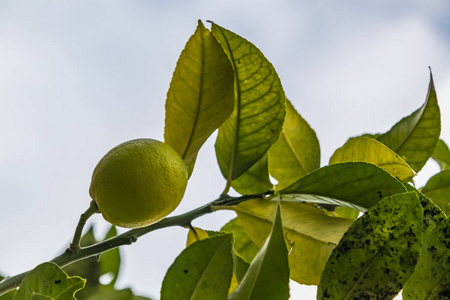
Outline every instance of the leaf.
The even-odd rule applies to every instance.
[[[428,197],[435,203],[448,215],[450,214],[450,170],[446,170],[438,173],[429,179],[425,186],[420,191]]]
[[[280,190],[288,186],[304,176],[320,167],[320,146],[315,132],[294,108],[288,99],[286,99],[286,115],[282,130],[279,138],[272,146],[269,151],[269,173],[278,181],[277,190]]]
[[[305,204],[292,202],[284,202],[281,197],[281,212],[286,240],[290,249],[289,259],[290,273],[290,278],[300,283],[312,285],[318,284],[322,270],[332,250],[339,241],[342,236],[354,221],[342,218],[336,218],[328,216],[319,209],[309,204]],[[238,215],[239,220],[251,239],[257,245],[261,245],[269,234],[275,212],[276,201],[271,201],[259,199],[254,199],[243,202],[236,206],[229,208],[234,210]]]
[[[416,267],[415,271],[403,288],[403,299],[408,300],[416,299],[419,300],[427,299],[429,300],[434,299],[438,300],[450,298],[450,266],[449,262],[450,254],[450,219],[447,219],[436,226],[434,230],[424,237],[422,249],[422,253]]]
[[[294,195],[305,199],[305,195],[312,195],[316,200],[322,198],[324,202],[338,200],[337,205],[346,205],[345,202],[351,207],[359,209],[367,209],[374,205],[384,197],[405,192],[406,190],[403,184],[388,173],[382,169],[372,164],[361,162],[346,162],[323,167],[313,172],[302,178],[290,186],[280,191],[284,198]]]
[[[344,144],[341,148],[337,149],[330,159],[330,165],[332,164],[344,162],[359,161],[371,163],[376,165],[382,168],[393,176],[403,181],[407,181],[415,176],[415,172],[407,163],[388,147],[381,143],[373,139],[365,137],[352,138]]]
[[[446,143],[442,140],[440,139],[434,152],[432,156],[432,157],[439,165],[441,169],[441,171],[448,170],[450,169],[450,150]]]
[[[76,292],[84,287],[86,280],[78,276],[70,277],[55,264],[53,263],[44,263],[39,265],[27,274],[20,285],[14,300],[26,300],[33,299],[33,294],[40,294],[41,297],[35,299],[45,299],[41,296],[46,296],[56,300],[70,300],[75,299],[74,296]]]
[[[233,265],[231,235],[227,234],[223,234],[193,243],[182,252],[168,270],[162,284],[161,295],[161,300],[168,300],[173,299],[177,300],[192,299],[224,299],[228,293],[233,270]]]
[[[412,273],[420,255],[422,238],[422,220],[423,212],[417,195],[414,191],[388,197],[382,200],[357,220],[344,235],[339,244],[333,251],[327,263],[318,288],[317,299],[392,299],[399,293],[402,287]]]
[[[379,136],[377,140],[383,143],[399,155],[417,172],[419,172],[433,153],[439,140],[440,131],[441,129],[440,112],[431,72],[430,73],[430,81],[426,100],[422,107],[415,111],[409,116],[404,118],[396,124],[387,132]]]
[[[234,79],[233,70],[230,63],[221,46],[199,20],[198,27],[187,43],[179,58],[167,96],[166,107],[166,114],[164,138],[166,143],[170,145],[184,160],[189,167],[189,173],[191,175],[198,152],[205,141],[228,117],[232,113],[234,104]]]
[[[121,260],[120,255],[119,248],[117,247],[115,248],[103,253],[100,257],[100,275],[108,274],[112,276],[112,279],[109,285],[114,286],[117,279],[119,273]],[[110,230],[107,233],[104,240],[111,238],[117,235],[117,230],[115,226],[111,226]]]
[[[447,218],[444,212],[433,202],[424,194],[416,190],[415,192],[418,194],[423,210],[424,215],[423,218],[423,231],[425,236],[435,228],[437,224],[439,224]]]
[[[247,262],[250,263],[254,258],[258,252],[259,248],[250,238],[245,230],[242,226],[238,218],[234,218],[221,228],[221,232],[231,233],[234,238],[234,249],[237,254]]]
[[[257,194],[265,192],[272,189],[273,185],[270,180],[269,176],[268,167],[268,158],[267,153],[251,167],[245,172],[236,179],[232,181],[231,186],[239,193],[243,195],[253,194]]]
[[[219,41],[232,64],[235,75],[235,82],[236,98],[234,111],[225,123],[220,126],[215,148],[217,159],[222,173],[229,184],[241,175],[259,160],[268,150],[273,143],[277,140],[283,125],[285,113],[285,96],[280,80],[274,68],[261,52],[251,43],[238,35],[212,23],[212,32],[215,38]]]
[[[0,295],[0,300],[13,300],[14,297],[17,291],[17,290],[14,289],[2,295]],[[5,279],[4,277],[0,275],[0,282],[4,279]]]
[[[189,229],[186,246],[187,247],[196,242],[197,241],[206,239],[211,236],[209,236],[208,232],[200,228],[196,227],[194,228],[195,232],[191,229]]]
[[[280,206],[278,205],[276,211],[271,232],[269,236],[254,259],[238,287],[229,295],[228,300],[258,300],[262,299],[269,300],[281,300],[289,298],[289,277],[288,254],[284,238],[283,229],[280,213]]]

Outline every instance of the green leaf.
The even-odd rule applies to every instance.
[[[300,198],[306,198],[308,194],[317,202],[322,199],[324,203],[332,204],[337,200],[336,205],[345,205],[346,201],[348,206],[362,210],[369,208],[377,203],[384,197],[405,192],[406,190],[403,184],[388,173],[375,165],[363,162],[346,162],[323,167],[313,172],[302,178],[290,186],[280,191],[284,198],[296,196]]]
[[[222,173],[227,180],[228,185],[242,174],[258,161],[278,138],[283,124],[285,113],[285,96],[280,80],[273,66],[253,44],[238,35],[212,23],[212,33],[220,43],[231,61],[235,74],[235,81],[236,99],[233,113],[225,123],[220,127],[215,147],[217,159]]]
[[[39,294],[42,296],[46,296],[56,300],[73,300],[76,292],[84,287],[86,280],[79,277],[78,276],[70,277],[55,264],[53,263],[43,263],[28,273],[20,285],[14,300],[26,300],[33,299],[32,294]],[[43,299],[42,297],[35,299]]]
[[[12,290],[0,296],[0,300],[13,300],[14,297],[17,291],[17,290],[13,289],[15,290]],[[0,282],[4,279],[5,279],[4,277],[0,275]]]
[[[322,270],[332,250],[349,227],[353,221],[348,219],[331,217],[322,212],[321,210],[309,204],[290,202],[284,202],[281,197],[282,217],[285,237],[290,249],[289,259],[290,273],[290,278],[302,284],[318,284]],[[239,220],[251,239],[257,245],[261,245],[269,234],[272,223],[277,202],[259,199],[245,201],[234,207],[231,207],[238,215]]]
[[[242,226],[238,218],[234,218],[221,228],[221,232],[231,233],[234,238],[234,249],[237,254],[247,262],[250,263],[254,258],[258,252],[259,248],[250,238],[245,230]]]
[[[234,104],[234,79],[233,70],[230,63],[221,46],[199,20],[198,27],[187,43],[179,58],[167,96],[166,107],[166,114],[164,138],[166,143],[170,145],[184,160],[189,167],[189,173],[191,175],[198,152],[205,141],[228,117],[232,113]]]
[[[377,139],[398,154],[417,172],[419,172],[434,152],[439,139],[441,127],[440,112],[431,72],[430,73],[430,81],[426,100],[422,107],[415,111],[409,116],[404,118],[392,127],[389,131],[384,134],[380,135]]]
[[[425,186],[420,191],[428,197],[435,203],[448,215],[450,214],[450,170],[446,170],[438,173],[429,179]]]
[[[424,214],[423,219],[423,226],[424,236],[431,232],[435,228],[437,224],[439,224],[447,218],[444,212],[433,202],[425,195],[419,191],[415,190],[419,197],[423,210]]]
[[[288,186],[304,176],[320,167],[320,146],[315,132],[294,108],[288,99],[286,99],[286,115],[282,130],[279,138],[272,146],[269,151],[269,173],[278,181],[277,190],[280,190]]]
[[[448,170],[450,169],[450,150],[446,143],[442,140],[439,140],[439,141],[435,150],[432,156],[432,157],[439,165],[441,169],[441,171]]]
[[[323,272],[318,290],[317,299],[391,299],[398,294],[412,273],[420,255],[422,240],[422,221],[423,211],[416,192],[410,192],[385,198],[369,210],[353,224],[343,237],[331,255]]]
[[[232,181],[231,186],[239,193],[243,195],[253,194],[257,194],[265,192],[272,189],[273,185],[270,180],[269,176],[268,167],[268,157],[267,153],[251,167],[245,172],[236,179]]]
[[[56,298],[54,298],[40,294],[36,293],[32,293],[31,298],[31,300],[53,300]]]
[[[283,229],[280,213],[280,206],[278,205],[276,211],[271,232],[269,236],[254,259],[238,287],[229,295],[228,300],[258,300],[262,299],[269,300],[281,300],[289,298],[289,277],[288,254],[284,238]]]
[[[198,241],[192,244],[183,251],[168,270],[162,284],[161,295],[161,300],[168,300],[173,299],[177,300],[192,299],[224,299],[228,293],[233,270],[232,245],[232,236],[228,234],[222,234],[203,240]]]
[[[353,138],[346,142],[341,148],[337,149],[330,159],[330,164],[334,164],[344,162],[360,161],[374,164],[382,168],[393,176],[403,181],[407,181],[415,176],[415,172],[407,163],[388,147],[381,143],[373,139],[365,137],[360,137],[356,138]]]
[[[110,250],[102,254],[100,258],[100,275],[108,274],[112,276],[112,279],[109,285],[114,286],[118,276],[120,267],[121,260],[120,256],[119,247]],[[110,229],[105,236],[104,240],[111,238],[117,235],[117,231],[116,227],[112,225]]]
[[[429,300],[434,299],[436,300],[449,299],[450,297],[450,219],[447,219],[436,226],[434,230],[424,237],[422,249],[422,253],[416,267],[415,271],[403,288],[403,299],[408,300],[416,299],[421,300],[425,299]]]

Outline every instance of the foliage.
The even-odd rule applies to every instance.
[[[175,70],[166,101],[165,141],[181,156],[192,174],[200,148],[212,133],[219,130],[215,147],[218,164],[225,180],[224,192],[215,200],[185,214],[164,219],[158,223],[117,236],[113,226],[103,241],[95,241],[92,228],[78,241],[86,219],[96,211],[89,210],[81,217],[72,244],[63,254],[27,273],[11,277],[0,283],[0,292],[4,293],[21,285],[18,289],[3,295],[0,299],[74,299],[76,291],[83,288],[85,282],[79,276],[87,279],[85,288],[76,294],[79,299],[146,299],[132,294],[131,290],[116,290],[114,285],[119,273],[120,255],[117,247],[135,242],[138,237],[151,231],[174,225],[189,227],[187,247],[169,268],[162,284],[161,299],[289,299],[289,279],[302,284],[318,285],[318,299],[392,299],[402,288],[405,299],[450,299],[450,251],[450,227],[446,214],[450,212],[450,150],[440,136],[440,112],[431,71],[427,95],[423,105],[383,134],[366,134],[350,139],[331,156],[328,165],[320,167],[320,146],[315,132],[287,99],[275,69],[255,45],[236,34],[213,23],[210,31],[199,21],[198,27],[181,54]],[[237,217],[226,224],[217,232],[192,227],[190,222],[201,215],[223,209],[235,211]],[[431,157],[440,165],[441,171],[432,177],[424,187],[416,189],[413,179]],[[107,273],[112,280],[102,285],[100,278]],[[228,196],[231,187],[242,196]],[[59,268],[66,265],[65,270],[72,278]],[[61,285],[68,288],[60,292]]]

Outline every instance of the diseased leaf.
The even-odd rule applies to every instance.
[[[330,159],[330,165],[343,162],[351,162],[360,161],[374,164],[382,168],[393,176],[403,181],[407,181],[415,176],[415,172],[407,163],[388,147],[381,143],[373,139],[365,137],[360,137],[356,138],[353,138],[346,142],[341,148],[337,149]]]
[[[424,237],[421,255],[414,272],[405,285],[403,289],[403,299],[408,300],[414,299],[421,300],[427,299],[428,300],[436,299],[434,300],[450,299],[450,293],[450,219],[448,219],[438,224],[428,235]]]
[[[212,133],[226,120],[233,110],[234,102],[234,78],[232,66],[221,46],[207,28],[199,21],[198,27],[187,43],[179,58],[167,96],[166,107],[166,114],[164,138],[166,143],[170,145],[184,160],[189,167],[189,173],[191,175],[198,152],[203,144]]]
[[[269,176],[268,167],[268,157],[267,153],[251,167],[245,172],[236,179],[232,181],[231,186],[239,193],[243,195],[254,194],[262,193],[272,189],[273,185],[270,180]]]
[[[443,211],[433,202],[424,194],[416,190],[415,192],[418,194],[423,210],[424,215],[423,216],[423,231],[425,236],[435,228],[437,224],[438,224],[445,220],[447,217]]]
[[[258,300],[262,299],[269,300],[281,300],[289,298],[289,277],[288,254],[283,232],[283,227],[280,214],[280,206],[277,205],[275,216],[272,220],[273,225],[269,236],[254,259],[238,287],[231,293],[227,299],[232,300]]]
[[[290,274],[290,278],[300,283],[313,285],[318,284],[322,270],[332,250],[339,241],[345,231],[349,228],[353,221],[348,219],[332,217],[328,216],[319,209],[309,204],[290,202],[283,202],[283,198],[281,198],[281,212],[286,241],[290,251],[289,258]],[[258,199],[246,201],[232,208],[238,215],[239,220],[251,239],[257,245],[261,245],[269,234],[275,209],[277,202]]]
[[[448,215],[450,214],[450,170],[446,170],[438,173],[429,179],[425,186],[420,191],[428,197],[435,203]]]
[[[318,288],[317,299],[392,299],[399,293],[402,287],[412,273],[420,255],[422,240],[422,223],[423,211],[416,192],[408,192],[388,197],[382,200],[357,220],[344,235],[339,244],[333,251],[327,263]]]
[[[222,234],[216,236],[195,242],[189,246],[177,257],[175,261],[168,270],[162,284],[161,295],[161,300],[168,300],[172,299],[176,300],[195,299],[223,299],[227,297],[233,270],[232,245],[232,236],[228,234]]]
[[[285,96],[280,80],[274,68],[261,52],[251,43],[238,35],[215,24],[212,24],[212,32],[215,38],[219,41],[232,64],[235,75],[235,84],[236,98],[234,111],[224,124],[220,127],[215,147],[217,159],[222,173],[229,184],[245,172],[261,158],[278,138],[283,124],[285,113]]]
[[[403,184],[388,173],[375,165],[363,162],[346,162],[323,167],[303,177],[290,186],[280,191],[284,198],[291,197],[294,195],[305,199],[308,194],[313,199],[319,200],[320,198],[324,198],[324,203],[329,204],[327,201],[338,200],[337,205],[347,205],[343,202],[348,202],[348,206],[359,209],[369,208],[377,203],[384,197],[405,192],[406,190]]]
[[[396,124],[387,132],[376,139],[390,148],[409,164],[416,172],[419,172],[434,152],[439,139],[441,127],[440,112],[431,72],[430,73],[430,81],[426,100],[422,107],[415,111],[409,116],[404,118]]]
[[[450,169],[450,150],[446,143],[441,139],[440,139],[434,152],[432,156],[432,157],[439,165],[441,169],[441,171],[448,170]]]
[[[288,186],[304,176],[320,167],[320,146],[315,132],[294,108],[290,101],[286,99],[286,115],[282,130],[279,138],[272,146],[269,151],[269,173],[278,181],[277,190],[280,190]]]
[[[258,252],[259,248],[250,238],[245,230],[242,226],[238,218],[234,218],[221,228],[222,233],[223,232],[229,233],[233,234],[234,240],[234,249],[237,254],[247,262],[250,263],[254,258]]]

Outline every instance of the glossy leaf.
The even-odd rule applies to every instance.
[[[26,300],[33,299],[32,294],[38,294],[49,297],[56,300],[70,300],[75,299],[74,296],[76,292],[84,287],[86,280],[78,276],[70,277],[55,264],[53,263],[43,263],[35,268],[23,279],[15,296],[14,300]],[[41,296],[36,299],[43,299]]]
[[[243,195],[254,194],[262,193],[267,191],[273,189],[273,185],[270,180],[269,176],[268,165],[268,157],[266,153],[264,156],[245,172],[236,179],[232,181],[231,186],[239,193]]]
[[[289,253],[290,278],[300,283],[313,285],[319,283],[320,275],[331,252],[344,233],[352,224],[353,220],[332,217],[328,216],[319,209],[309,204],[290,202],[281,202],[282,211],[281,212],[286,241],[289,247]],[[238,214],[239,220],[251,239],[253,240],[256,245],[261,245],[269,234],[275,209],[277,202],[258,199],[246,201],[232,208]]]
[[[234,238],[234,249],[237,254],[247,262],[250,263],[254,258],[259,251],[259,247],[251,240],[246,231],[242,226],[238,218],[234,218],[221,228],[221,232],[231,233]]]
[[[344,162],[360,161],[374,164],[382,168],[393,176],[403,181],[407,181],[415,176],[415,172],[407,163],[388,147],[381,143],[373,139],[365,137],[352,138],[344,144],[341,148],[337,149],[330,159],[330,164],[334,164]]]
[[[425,236],[423,242],[422,253],[418,262],[415,270],[408,281],[405,285],[403,291],[403,299],[408,300],[422,300],[426,299],[429,300],[436,299],[434,300],[448,299],[450,295],[450,218],[437,225],[435,229]]]
[[[341,205],[345,202],[349,203],[349,207],[367,209],[374,205],[384,197],[405,192],[406,190],[403,184],[388,173],[382,169],[372,164],[361,162],[346,162],[323,167],[313,172],[302,178],[290,186],[280,191],[281,195],[285,194],[290,196],[298,194],[302,194],[298,197],[305,197],[303,194],[311,195],[316,199],[324,198],[325,202],[334,199],[340,201]]]
[[[420,255],[422,240],[422,221],[423,211],[416,192],[409,192],[385,198],[369,210],[350,227],[334,250],[327,263],[318,288],[317,299],[391,299],[397,295],[412,273]]]
[[[0,300],[13,300],[14,297],[17,291],[18,290],[12,290],[2,295],[0,295]],[[4,279],[5,279],[4,277],[0,275],[0,282]]]
[[[269,151],[269,173],[278,181],[277,190],[280,190],[288,186],[304,176],[320,167],[320,146],[315,132],[295,109],[288,99],[286,99],[286,115],[282,130],[279,138],[272,146]]]
[[[184,160],[189,167],[189,174],[191,174],[198,152],[203,144],[212,133],[226,120],[233,110],[234,102],[234,78],[232,66],[222,48],[209,30],[208,31],[199,20],[198,27],[187,43],[179,58],[167,96],[165,128],[164,139]]]
[[[215,147],[218,162],[222,173],[229,184],[241,175],[259,160],[278,138],[283,124],[285,113],[285,96],[280,80],[273,66],[253,44],[238,35],[215,24],[212,24],[212,33],[220,43],[231,61],[235,74],[235,82],[236,98],[234,111],[225,123],[220,127]]]
[[[435,203],[448,215],[450,214],[450,170],[446,170],[441,172],[440,172],[435,175],[429,179],[425,186],[420,190]]]
[[[193,299],[224,299],[228,293],[233,270],[232,245],[232,235],[224,234],[195,242],[188,247],[177,257],[175,261],[168,270],[162,284],[161,295],[161,300],[168,300],[172,299],[176,300]]]
[[[426,100],[422,107],[414,112],[409,116],[404,118],[396,124],[387,132],[376,139],[390,148],[409,164],[416,172],[419,172],[434,152],[439,139],[441,127],[440,114],[437,98],[431,73],[430,74],[430,81]]]
[[[450,150],[446,143],[442,140],[439,140],[439,141],[435,150],[432,156],[432,157],[439,165],[441,169],[441,171],[448,170],[450,169]]]
[[[276,210],[275,217],[272,221],[273,225],[270,234],[251,264],[244,277],[239,285],[228,297],[229,300],[258,300],[262,299],[269,300],[281,300],[289,298],[289,277],[288,254],[283,232],[283,227],[280,214],[280,206],[278,205]]]

